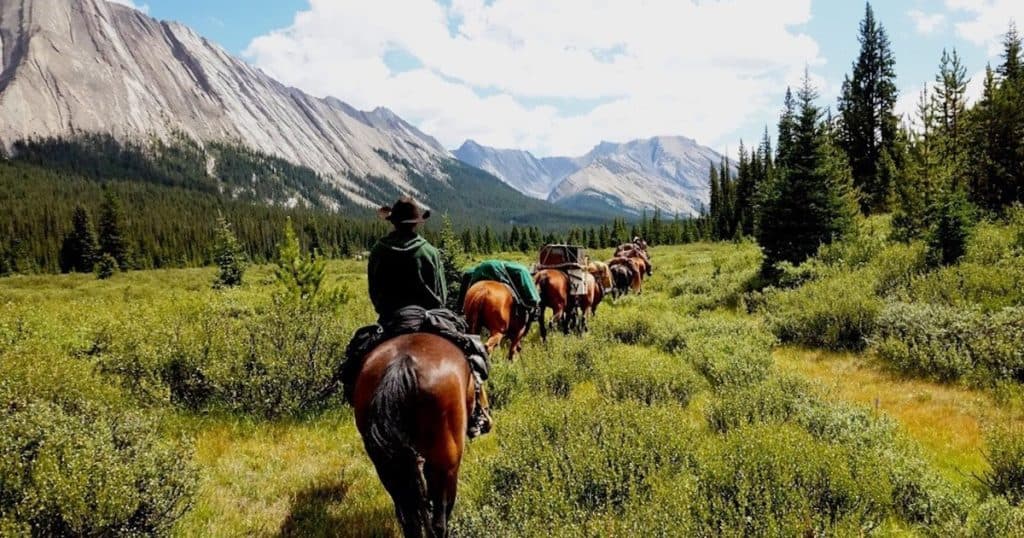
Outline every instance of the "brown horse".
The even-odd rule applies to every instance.
[[[610,286],[607,288],[597,281],[596,277],[591,273],[587,273],[587,293],[584,300],[583,308],[585,319],[596,315],[596,310],[603,299],[605,294],[605,289],[610,289]],[[607,270],[610,278],[610,270]]]
[[[653,272],[653,266],[650,255],[646,250],[640,248],[631,243],[622,245],[616,249],[614,257],[624,257],[634,259],[642,262],[645,266],[641,267],[642,273],[647,276],[652,276]]]
[[[397,518],[405,536],[439,538],[447,536],[449,519],[456,499],[458,475],[466,440],[467,423],[475,404],[475,382],[463,352],[448,340],[432,334],[416,333],[397,337],[381,344],[366,357],[354,386],[353,401],[356,423],[366,450],[376,469],[379,477],[394,502]]]
[[[487,329],[490,335],[486,343],[487,353],[492,353],[506,336],[511,340],[508,357],[511,362],[522,349],[521,341],[528,332],[532,320],[530,313],[523,308],[517,307],[514,294],[507,285],[494,281],[480,281],[471,286],[466,295],[463,310],[466,316],[471,334],[479,334],[483,328]]]
[[[550,308],[553,312],[551,323],[559,325],[564,333],[568,334],[570,328],[574,323],[574,318],[578,315],[577,311],[578,307],[570,295],[570,280],[567,274],[558,270],[548,269],[539,271],[534,274],[534,280],[541,298],[539,324],[542,341],[546,342],[547,334],[549,328],[545,321],[546,310]]]

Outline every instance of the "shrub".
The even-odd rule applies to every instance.
[[[885,518],[891,503],[891,485],[875,466],[864,465],[858,453],[818,441],[805,432],[789,425],[745,426],[729,432],[719,441],[712,443],[701,452],[696,470],[697,488],[693,506],[694,518],[702,535],[787,536],[861,534],[874,528]]]
[[[977,538],[1001,538],[1013,536],[1024,536],[1024,507],[1013,506],[1003,497],[996,496],[990,499],[974,508],[968,517],[966,528],[957,529],[962,535]]]
[[[606,395],[616,400],[635,400],[648,405],[656,403],[674,401],[682,405],[688,405],[691,399],[703,386],[704,381],[689,364],[678,358],[646,350],[624,346],[619,346],[609,350],[604,361],[597,363],[597,383],[600,390]]]
[[[943,381],[952,381],[967,377],[975,384],[988,384],[1001,380],[1024,380],[1024,351],[1019,344],[1024,338],[1024,308],[1007,308],[991,314],[941,306],[897,303],[886,308],[878,319],[878,331],[874,341],[878,354],[902,371],[921,375]]]
[[[767,377],[773,364],[773,360],[770,354],[774,338],[761,328],[759,324],[743,320],[709,316],[698,320],[692,320],[687,329],[687,344],[681,355],[691,361],[699,373],[705,377],[716,390],[729,387],[745,387],[759,382]]]
[[[13,386],[0,380],[0,399],[5,402],[0,414],[0,533],[28,534],[46,536],[69,535],[89,536],[168,535],[171,525],[188,509],[196,481],[196,473],[189,454],[176,444],[159,440],[156,423],[139,413],[113,410],[83,401],[65,407],[43,399],[15,395]]]
[[[887,297],[899,291],[908,289],[916,278],[927,270],[926,257],[926,251],[923,243],[916,242],[909,244],[897,244],[886,246],[878,252],[876,257],[870,264],[875,279],[874,292],[878,297]]]
[[[1006,497],[1011,503],[1020,504],[1024,499],[1024,428],[1003,426],[995,428],[986,435],[986,458],[991,468],[981,479],[993,493]]]
[[[919,302],[958,307],[969,309],[977,307],[987,311],[1024,304],[1024,288],[1020,284],[1024,277],[1024,264],[1007,263],[992,265],[983,265],[965,262],[955,266],[941,268],[914,280],[907,296],[907,302]]]
[[[553,401],[547,398],[535,398],[515,404],[501,419],[500,454],[484,461],[477,467],[480,483],[464,499],[455,521],[456,532],[463,536],[496,535],[531,536],[553,532],[559,535],[588,535],[583,529],[590,523],[610,515],[622,516],[627,508],[650,498],[653,480],[656,475],[677,471],[689,463],[691,432],[676,425],[674,412],[656,407],[643,407],[633,403],[615,403],[598,400],[574,401]]]
[[[873,331],[875,319],[883,304],[873,293],[874,283],[868,270],[859,270],[851,273],[839,273],[832,277],[810,283],[798,289],[769,295],[767,318],[769,325],[778,338],[783,341],[833,349],[859,349],[864,347],[866,338]]]
[[[734,387],[721,392],[715,400],[711,403],[707,412],[708,420],[713,430],[723,433],[748,424],[770,423],[779,423],[787,421],[794,417],[803,405],[807,405],[810,397],[808,384],[799,378],[774,376],[764,381],[750,387]]]
[[[125,387],[146,400],[167,400],[192,410],[214,407],[231,411],[270,417],[299,413],[320,407],[333,397],[339,386],[339,370],[345,348],[354,328],[349,321],[336,316],[334,309],[326,306],[311,306],[278,300],[263,309],[252,310],[213,305],[169,326],[165,332],[138,335],[124,330],[124,338],[110,351],[100,356],[99,365],[102,372],[120,377]]]

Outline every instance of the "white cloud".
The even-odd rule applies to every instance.
[[[926,35],[934,34],[938,30],[946,26],[946,16],[941,13],[927,13],[918,9],[914,9],[907,12],[914,25],[915,29],[919,34]]]
[[[756,116],[770,116],[780,107],[782,85],[801,76],[804,66],[822,64],[816,41],[791,28],[810,20],[810,0],[693,2],[654,0],[646,3],[585,0],[452,0],[447,8],[431,0],[311,0],[309,10],[298,13],[290,27],[254,39],[244,55],[274,77],[319,96],[333,95],[360,108],[388,106],[453,148],[468,137],[498,147],[521,147],[542,154],[581,154],[602,139],[619,140],[663,134],[684,134],[714,145]],[[423,65],[404,72],[392,72],[384,58],[395,51],[414,57]]]
[[[946,6],[949,10],[962,12],[967,15],[967,19],[955,25],[958,35],[975,44],[986,47],[990,55],[995,55],[1002,51],[1002,38],[1012,20],[1024,24],[1024,1],[1018,0],[946,0]]]
[[[149,6],[146,4],[137,4],[132,0],[107,0],[109,2],[127,6],[147,14],[149,11]]]

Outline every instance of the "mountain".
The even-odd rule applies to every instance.
[[[602,142],[585,155],[577,158],[557,157],[538,159],[528,152],[517,150],[499,150],[481,146],[470,140],[453,153],[457,158],[490,172],[525,194],[537,197],[547,188],[546,199],[562,207],[582,211],[622,212],[637,215],[646,210],[659,209],[669,214],[695,215],[709,205],[709,187],[707,181],[710,166],[721,161],[722,155],[683,136],[660,136],[623,143]]]
[[[497,149],[483,146],[471,140],[467,140],[461,147],[452,152],[455,157],[466,163],[491,173],[524,194],[535,198],[546,199],[557,184],[568,174],[578,169],[575,162],[568,158],[550,158],[538,159],[528,151],[509,149]]]
[[[497,198],[530,214],[559,214],[569,219],[578,217],[544,203],[521,196],[491,176],[464,169],[440,143],[385,108],[362,112],[335,98],[320,99],[284,85],[178,23],[158,21],[134,9],[100,0],[0,0],[0,146],[10,154],[20,140],[101,134],[136,142],[195,140],[205,151],[212,145],[241,147],[263,162],[277,158],[311,171],[303,175],[328,184],[315,195],[334,200],[311,200],[298,191],[286,201],[292,204],[304,201],[340,208],[352,203],[366,207],[378,206],[399,193],[413,194],[436,209],[466,210],[465,197],[454,185],[484,193],[500,192]],[[208,172],[215,176],[222,151],[204,152]],[[252,178],[254,182],[275,179],[272,174]],[[473,181],[453,181],[452,171]]]

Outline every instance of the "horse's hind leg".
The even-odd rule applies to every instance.
[[[431,512],[431,530],[433,538],[446,538],[448,534],[448,525],[454,505],[457,493],[458,471],[456,467],[452,469],[438,469],[428,470],[427,475],[428,488],[432,505]]]

